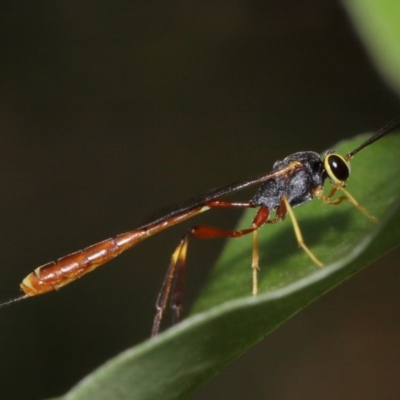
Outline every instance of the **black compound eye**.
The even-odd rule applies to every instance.
[[[341,183],[346,181],[349,177],[350,173],[350,166],[348,162],[341,156],[337,154],[328,154],[325,158],[324,162],[324,166],[329,177],[333,181],[337,183]]]

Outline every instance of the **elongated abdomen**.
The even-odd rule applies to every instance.
[[[124,251],[132,247],[148,237],[183,221],[210,208],[205,205],[190,208],[174,215],[169,215],[132,231],[118,235],[114,237],[95,244],[77,252],[72,253],[57,260],[43,265],[37,268],[24,279],[20,286],[23,292],[28,296],[33,296],[43,294],[60,288],[109,261]]]
[[[76,279],[91,271],[97,267],[107,262],[132,246],[145,239],[148,235],[145,230],[138,230],[119,235],[88,247],[84,249],[38,267],[23,280],[20,286],[24,293],[29,296],[34,296],[58,289]]]

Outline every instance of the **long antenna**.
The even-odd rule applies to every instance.
[[[348,160],[361,150],[379,139],[384,136],[399,128],[400,128],[400,116],[398,116],[398,117],[394,119],[381,128],[376,134],[371,137],[358,147],[352,151],[346,154],[345,159],[346,160]]]

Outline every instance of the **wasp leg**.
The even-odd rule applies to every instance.
[[[158,335],[162,318],[169,298],[170,298],[174,324],[178,322],[180,317],[183,279],[185,268],[189,237],[192,236],[202,239],[211,239],[221,237],[228,237],[233,238],[256,232],[261,226],[267,222],[269,215],[269,211],[267,207],[261,206],[257,212],[250,227],[246,229],[236,230],[224,230],[217,228],[205,226],[196,226],[188,230],[184,235],[173,253],[170,264],[158,295],[156,306],[157,311],[154,319],[152,331],[152,336]],[[218,200],[206,202],[205,207],[210,208],[230,208],[234,207],[249,208],[256,207],[250,203],[234,203]],[[258,248],[256,233],[253,237],[253,258],[252,262],[253,274],[253,294],[257,293]]]
[[[250,227],[250,228],[239,230],[224,230],[216,228],[204,226],[198,226],[191,229],[190,234],[198,238],[207,239],[221,237],[229,237],[233,238],[242,236],[253,232],[253,241],[252,264],[252,291],[253,295],[257,295],[258,288],[257,273],[259,269],[259,263],[258,240],[257,230],[263,225],[268,222],[269,224],[268,218],[270,213],[268,208],[264,206],[261,206],[256,214]]]
[[[319,199],[325,204],[330,205],[338,205],[344,200],[348,201],[351,204],[367,217],[371,221],[378,224],[379,220],[376,217],[370,214],[364,207],[360,205],[354,197],[342,186],[334,185],[328,195],[324,197],[322,190],[318,189],[314,192],[314,196]],[[333,195],[335,194],[337,190],[341,190],[345,195],[332,200]]]
[[[295,234],[298,243],[301,248],[302,248],[315,264],[322,268],[323,264],[323,263],[316,258],[316,257],[306,245],[303,238],[300,228],[292,208],[289,203],[285,195],[282,198],[282,204],[283,202],[285,208],[291,219]]]
[[[253,242],[252,263],[252,293],[254,297],[257,293],[258,291],[258,271],[260,270],[259,265],[259,261],[258,240],[258,230],[254,230],[253,233]]]
[[[188,236],[189,235],[185,234],[171,257],[171,261],[162,285],[156,301],[156,313],[153,324],[151,337],[157,335],[159,331],[160,325],[165,308],[170,294],[172,285],[176,277],[176,273],[177,269],[182,269],[182,265],[184,265],[187,251],[188,241]]]

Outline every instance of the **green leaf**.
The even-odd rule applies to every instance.
[[[391,0],[342,0],[352,18],[354,24],[360,35],[364,40],[364,44],[378,67],[389,83],[397,88],[398,93],[400,90],[400,48],[399,44],[400,40],[400,26],[399,22],[400,8],[400,2]]]
[[[400,135],[390,135],[357,154],[352,162],[353,172],[348,184],[348,189],[371,213],[380,218],[380,224],[373,224],[356,209],[346,202],[336,206],[326,206],[315,200],[295,210],[307,244],[317,256],[326,264],[324,268],[317,268],[304,253],[297,248],[290,220],[263,228],[260,234],[260,251],[259,296],[251,297],[251,237],[229,240],[221,258],[214,270],[209,283],[194,309],[191,317],[156,337],[124,352],[108,362],[86,378],[62,398],[70,400],[101,399],[185,399],[235,359],[294,314],[329,290],[400,243],[398,196],[400,192],[400,165],[399,161]],[[356,147],[366,137],[361,137],[344,143],[335,149],[343,154]],[[254,211],[243,218],[241,225],[248,225]]]

